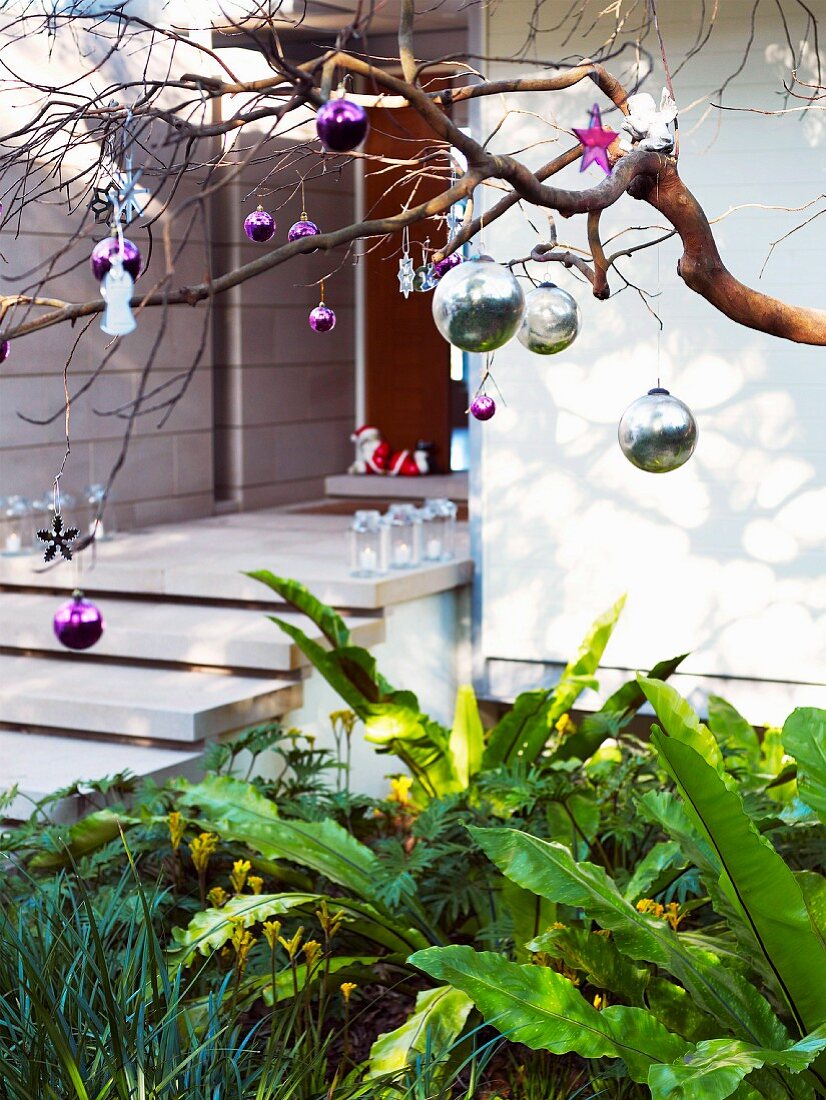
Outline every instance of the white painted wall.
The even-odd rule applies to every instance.
[[[497,354],[494,372],[508,403],[492,421],[478,428],[480,461],[474,473],[481,515],[482,585],[481,648],[483,657],[557,662],[569,656],[591,619],[625,591],[628,607],[607,653],[609,665],[635,668],[688,649],[692,673],[819,683],[826,681],[826,579],[822,574],[826,521],[826,352],[785,343],[734,325],[687,289],[675,275],[679,246],[671,241],[658,254],[644,253],[622,268],[635,283],[660,294],[655,303],[665,322],[658,365],[657,326],[633,289],[600,304],[564,270],[532,269],[577,294],[585,317],[581,337],[567,353],[546,361],[527,352],[515,341]],[[708,46],[674,79],[682,132],[681,174],[713,219],[740,203],[798,206],[824,192],[824,115],[770,117],[710,109],[713,91],[740,62],[752,4],[727,0]],[[759,278],[771,242],[807,216],[748,208],[727,218],[716,231],[724,260],[739,278],[803,305],[824,306],[826,217],[778,248]],[[657,382],[657,375],[697,413],[701,433],[696,455],[686,467],[670,475],[648,476],[629,465],[617,447],[616,426],[624,407]],[[515,111],[492,145],[498,151],[531,147],[525,158],[536,166],[569,146],[571,125],[587,125],[587,110],[599,95],[590,83],[564,93],[485,100],[479,121],[486,135],[500,121],[503,106]],[[779,108],[787,52],[774,6],[762,5],[752,57],[724,100],[731,105]],[[484,54],[509,57],[523,44],[532,0],[512,0],[489,8],[481,27]],[[499,260],[527,255],[545,223],[541,210],[515,211],[486,231],[488,249]],[[695,39],[694,5],[667,4],[661,14],[672,69]],[[602,218],[604,238],[628,225],[657,224],[656,212],[626,197]],[[587,55],[604,37],[598,33],[562,44],[557,34],[540,34],[533,58]],[[596,183],[602,174],[594,167],[581,177],[575,167],[556,178],[572,189]],[[558,225],[563,241],[585,244],[583,220]],[[492,65],[491,77],[537,70],[529,59],[523,67]],[[658,99],[662,80],[658,67],[646,86]],[[794,697],[802,703],[812,696],[806,688]],[[810,57],[800,76],[811,79]]]

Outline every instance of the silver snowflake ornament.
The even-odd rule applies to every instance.
[[[71,545],[78,537],[80,533],[78,529],[74,527],[63,529],[63,520],[61,514],[57,513],[53,517],[52,528],[38,531],[37,536],[40,541],[46,544],[44,559],[46,563],[51,562],[56,556],[59,551],[64,560],[72,560],[72,549]]]
[[[399,262],[399,271],[397,277],[400,287],[400,291],[406,300],[414,289],[414,270],[412,257],[408,255],[401,258]]]

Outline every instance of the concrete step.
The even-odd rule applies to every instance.
[[[309,664],[298,648],[261,610],[113,598],[95,596],[106,623],[104,635],[94,648],[84,653],[84,659],[109,658],[272,672],[291,672]],[[66,654],[54,635],[51,622],[56,609],[68,596],[8,590],[0,593],[0,649]],[[370,647],[384,639],[383,618],[350,617],[346,619],[354,644]],[[272,613],[298,626],[314,640],[322,643],[322,635],[306,617],[273,607]]]
[[[198,778],[202,771],[200,751],[180,750],[154,746],[143,746],[87,738],[44,735],[22,730],[0,730],[0,793],[17,785],[17,795],[0,814],[0,819],[23,820],[28,818],[39,800],[78,781],[96,781],[127,771],[137,778],[151,778],[159,783],[168,777],[182,775],[192,779]],[[71,821],[97,806],[100,796],[92,802],[81,794],[64,798],[50,805],[47,812],[50,819],[57,822]]]
[[[226,734],[279,716],[301,704],[302,684],[283,680],[188,670],[175,670],[93,662],[79,654],[62,659],[0,654],[0,724],[84,733],[98,733],[157,741],[196,742]]]

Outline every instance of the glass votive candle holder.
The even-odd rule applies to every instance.
[[[117,531],[117,518],[111,494],[106,502],[104,514],[96,527],[96,522],[99,508],[105,494],[105,486],[101,484],[94,484],[86,487],[84,494],[88,510],[87,517],[87,530],[89,535],[94,534],[96,541],[111,540]]]
[[[421,537],[422,523],[416,507],[409,503],[392,503],[384,519],[387,533],[387,546],[388,564],[391,569],[407,569],[418,565],[421,560]]]
[[[360,510],[355,513],[348,534],[348,551],[350,574],[357,577],[369,577],[379,575],[385,572],[382,517],[378,510]]]
[[[427,561],[450,560],[455,557],[457,505],[446,498],[430,498],[425,501],[422,511],[423,525],[423,556]]]
[[[34,528],[34,511],[30,500],[18,495],[12,495],[5,502],[3,514],[2,546],[0,550],[4,555],[15,555],[29,553],[33,548],[35,535]]]

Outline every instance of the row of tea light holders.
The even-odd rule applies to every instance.
[[[392,503],[384,516],[377,510],[361,510],[356,512],[348,532],[350,574],[357,577],[370,577],[384,574],[390,569],[410,569],[423,563],[431,563],[454,559],[455,552],[457,505],[446,498],[426,499],[421,509],[410,503]]]
[[[50,527],[54,504],[53,493],[49,492],[40,499],[33,501],[19,495],[0,498],[0,555],[9,556],[28,554],[42,549],[36,535],[38,529]],[[100,502],[105,490],[104,485],[90,485],[84,491],[85,513],[85,530],[81,533],[91,533]],[[106,510],[106,524],[99,523],[96,533],[96,541],[112,538],[116,529],[114,510],[110,498]],[[62,508],[69,512],[70,522],[80,527],[73,513],[76,498],[69,494],[62,494]]]

